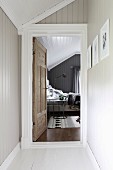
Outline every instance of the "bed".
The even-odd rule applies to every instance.
[[[70,114],[70,116],[71,116],[75,115],[80,116],[80,105],[77,105],[74,103],[73,102],[71,106],[69,103],[69,96],[71,95],[73,97],[73,101],[75,101],[76,97],[81,95],[78,94],[69,92],[70,93],[63,93],[61,90],[55,89],[50,86],[47,89],[47,108],[48,116],[49,118],[52,114],[53,116],[56,115],[63,115]]]

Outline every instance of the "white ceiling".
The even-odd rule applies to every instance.
[[[75,54],[80,54],[81,52],[81,36],[79,35],[75,36],[67,36],[69,37],[65,36],[59,37],[60,36],[55,37],[57,36],[43,37],[38,37],[38,39],[43,46],[47,49],[47,65],[48,69],[51,69],[62,62],[69,58]]]
[[[15,22],[11,21],[19,27],[20,27],[25,24],[26,24],[31,21],[38,17],[38,20],[37,20],[39,23],[39,18],[41,19],[40,15],[41,17],[43,14],[42,20],[43,19],[44,19],[43,17],[46,17],[50,15],[55,12],[61,8],[62,8],[73,1],[75,0],[0,0],[0,5],[11,20],[15,20],[13,21]],[[46,15],[43,15],[44,13]]]

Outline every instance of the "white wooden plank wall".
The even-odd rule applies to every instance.
[[[41,21],[38,23],[43,24],[65,24],[80,23],[87,23],[87,0],[75,0],[75,1],[58,11]]]
[[[16,28],[15,27],[2,10],[0,7],[0,166],[10,153],[15,147],[19,141],[19,127],[20,107],[20,96],[19,98],[20,90],[19,78],[20,76],[19,69],[18,40],[18,33]]]
[[[92,69],[88,70],[88,98],[87,121],[87,132],[88,142],[97,161],[99,165],[101,170],[112,170],[113,168],[113,135],[113,0],[88,0],[88,46],[93,44],[93,41],[96,36],[99,35],[99,63],[95,65]],[[110,41],[109,39],[110,45],[110,54],[106,59],[102,60],[100,58],[100,30],[108,18],[110,19]]]

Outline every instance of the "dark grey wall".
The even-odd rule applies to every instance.
[[[50,85],[55,88],[63,91],[64,92],[70,92],[72,91],[72,87],[73,73],[73,68],[71,67],[76,67],[74,66],[80,67],[80,56],[81,55],[77,54],[68,59],[63,62],[49,71],[48,72],[48,78],[50,82]],[[56,82],[55,79],[56,77],[62,75],[64,73],[66,74],[66,78],[60,77],[56,79]]]

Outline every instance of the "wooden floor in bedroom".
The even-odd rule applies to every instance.
[[[40,137],[36,142],[54,142],[69,141],[80,141],[80,128],[57,128],[53,129],[47,129]]]

